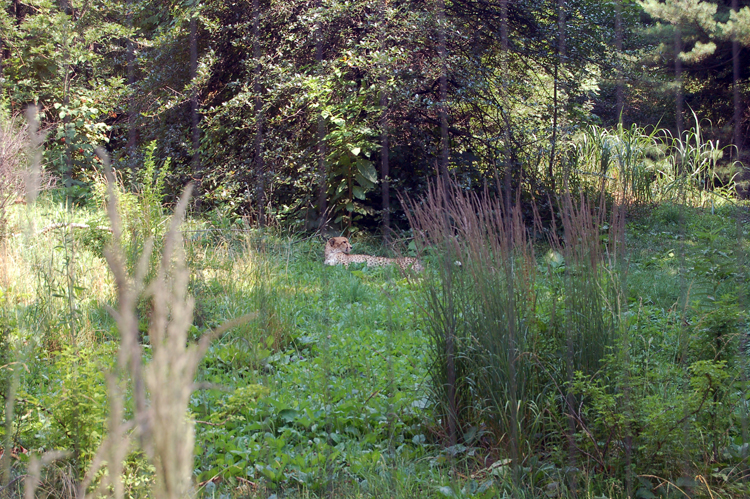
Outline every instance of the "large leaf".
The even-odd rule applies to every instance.
[[[378,178],[376,169],[371,161],[362,159],[357,159],[356,165],[358,170],[361,175],[375,185],[378,181]]]
[[[363,200],[365,199],[365,190],[360,186],[353,186],[352,191],[354,197],[358,199]]]
[[[355,178],[355,179],[360,186],[367,190],[369,190],[375,187],[375,183],[372,182],[366,178],[360,173],[356,171]]]

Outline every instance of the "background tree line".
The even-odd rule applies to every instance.
[[[262,225],[270,219],[316,229],[326,217],[340,226],[358,224],[370,228],[406,225],[392,193],[422,193],[432,177],[450,174],[469,190],[488,184],[542,198],[560,188],[559,177],[572,158],[565,152],[569,139],[589,124],[659,125],[677,135],[690,126],[693,114],[712,123],[710,138],[742,147],[748,132],[748,46],[750,42],[750,1],[647,0],[549,0],[536,2],[445,0],[246,0],[238,2],[146,0],[4,0],[0,15],[3,110],[8,114],[20,113],[29,103],[38,105],[49,130],[46,163],[78,199],[87,197],[87,183],[98,167],[93,148],[104,142],[127,182],[142,167],[145,145],[156,140],[158,158],[172,158],[168,179],[174,194],[189,180],[197,181],[199,210],[217,208],[249,216]]]

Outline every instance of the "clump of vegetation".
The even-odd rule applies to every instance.
[[[412,227],[432,269],[420,288],[422,308],[430,341],[430,378],[440,417],[442,439],[455,454],[475,448],[487,459],[508,459],[509,479],[529,490],[551,486],[572,491],[584,480],[600,483],[615,479],[625,494],[651,494],[661,483],[636,478],[649,473],[671,481],[686,473],[705,477],[716,463],[739,464],[735,441],[744,439],[741,428],[730,423],[731,414],[741,415],[743,364],[740,329],[746,319],[736,309],[736,297],[725,287],[736,274],[736,261],[726,254],[735,243],[719,235],[733,230],[732,217],[696,213],[694,207],[680,206],[681,225],[692,224],[685,234],[702,249],[690,249],[678,239],[659,266],[654,261],[665,250],[640,246],[645,235],[626,228],[624,208],[609,209],[603,197],[595,205],[584,197],[575,202],[569,194],[560,199],[560,224],[547,230],[549,241],[543,257],[536,256],[528,228],[542,226],[523,220],[518,204],[509,212],[499,196],[465,194],[456,184],[437,184],[423,199],[409,204]],[[639,286],[654,282],[654,271],[658,276],[682,275],[670,300],[646,303]],[[727,490],[742,490],[737,479],[741,472],[730,481],[692,484],[696,489],[728,486]],[[549,468],[542,478],[524,473],[525,467],[540,460]],[[669,214],[665,209],[655,212],[654,222],[659,223]],[[706,222],[713,230],[699,228]]]

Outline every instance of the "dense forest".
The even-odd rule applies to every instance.
[[[746,498],[750,490],[750,0],[243,0],[2,0],[0,24],[0,498],[512,498]]]
[[[740,147],[748,134],[749,2],[553,0],[545,2],[475,1],[344,1],[152,2],[148,1],[24,2],[12,0],[1,8],[2,104],[6,114],[19,114],[30,104],[38,106],[47,135],[44,165],[70,188],[74,197],[85,198],[96,163],[94,148],[104,144],[128,182],[135,182],[147,145],[154,141],[161,168],[169,157],[167,180],[174,197],[190,179],[196,183],[196,203],[201,210],[225,209],[263,224],[272,221],[315,229],[326,220],[373,229],[406,226],[395,194],[421,193],[440,172],[456,177],[464,188],[475,189],[487,183],[544,195],[554,192],[565,169],[571,167],[570,142],[588,126],[657,126],[677,137],[700,120],[710,139]]]

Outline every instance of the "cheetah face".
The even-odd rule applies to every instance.
[[[334,237],[329,240],[326,246],[326,253],[330,254],[335,253],[342,253],[349,254],[352,247],[347,238],[343,237]]]

